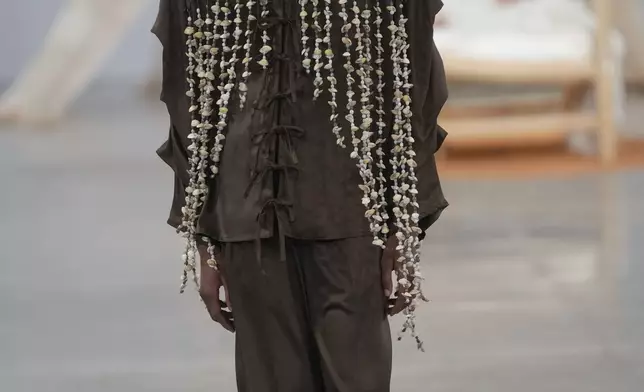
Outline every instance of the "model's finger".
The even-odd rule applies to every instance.
[[[220,324],[228,330],[230,330],[230,326],[223,314],[223,310],[228,306],[224,302],[219,299],[219,290],[205,290],[201,289],[200,295],[212,320]]]
[[[206,307],[210,315],[213,320],[221,325],[227,330],[231,332],[235,332],[232,311],[222,310],[226,308],[226,304],[218,299],[216,301],[206,302]]]
[[[224,302],[222,301],[218,301],[220,302],[221,312],[228,322],[229,326],[233,328],[232,332],[234,332],[234,315],[231,308]]]
[[[386,298],[390,298],[393,291],[392,271],[390,270],[387,272],[385,269],[382,273],[382,283],[384,295]]]
[[[234,316],[233,312],[225,310],[222,310],[222,314],[228,324],[226,325],[232,329],[228,329],[232,332],[235,332],[234,317]]]
[[[226,302],[219,300],[219,304],[221,309],[223,310],[227,310],[231,312],[232,312],[232,310],[228,305]]]
[[[232,333],[235,333],[234,320],[231,312],[225,311],[221,311],[211,315],[214,321],[220,324],[223,328]]]
[[[389,311],[390,316],[394,316],[402,312],[408,305],[408,303],[405,297],[401,295],[398,295],[395,299],[394,303],[391,307]]]
[[[393,288],[392,273],[394,265],[395,252],[388,248],[386,248],[383,252],[381,259],[381,268],[382,284],[385,297],[389,298],[393,292]]]
[[[224,276],[222,275],[221,279],[224,290],[225,306],[226,307],[232,311],[232,304],[230,298],[229,291],[228,287],[227,282]]]

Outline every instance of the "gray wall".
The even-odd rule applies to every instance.
[[[0,83],[5,84],[10,82],[20,71],[23,66],[38,49],[58,10],[64,0],[0,0]],[[159,54],[157,50],[158,44],[154,36],[148,32],[156,16],[158,0],[149,0],[149,6],[140,17],[138,24],[131,29],[129,39],[122,42],[118,50],[112,54],[109,61],[100,73],[99,78],[104,81],[114,81],[118,80],[132,82],[140,81],[146,78],[146,72],[153,70]]]

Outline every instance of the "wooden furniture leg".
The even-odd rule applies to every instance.
[[[613,28],[613,6],[609,0],[594,0],[597,24],[596,31],[596,61],[595,80],[596,108],[599,122],[598,139],[598,147],[602,163],[608,167],[615,161],[617,154],[617,138],[615,122],[615,110],[614,106],[615,100],[615,64],[611,40]]]

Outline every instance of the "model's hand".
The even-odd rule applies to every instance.
[[[408,302],[404,296],[398,291],[394,293],[394,287],[392,277],[394,273],[397,275],[399,274],[399,263],[397,260],[399,256],[399,253],[396,249],[398,242],[397,238],[394,236],[390,236],[387,242],[381,259],[382,279],[382,284],[385,296],[387,300],[387,313],[391,316],[397,315],[401,312],[408,306]]]
[[[209,266],[207,262],[209,256],[206,248],[200,248],[201,269],[200,280],[200,286],[199,293],[212,319],[228,331],[235,332],[234,322],[228,289],[224,275],[221,269],[217,270]],[[220,292],[223,287],[225,302],[220,300]]]

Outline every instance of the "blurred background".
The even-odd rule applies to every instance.
[[[644,386],[644,150],[644,0],[448,0],[436,23],[435,39],[443,55],[452,97],[440,120],[451,135],[437,158],[451,207],[432,229],[425,244],[424,259],[431,303],[421,309],[420,323],[429,353],[419,354],[409,340],[396,344],[395,391],[468,392],[640,392]],[[233,341],[210,322],[194,293],[178,296],[180,240],[165,223],[172,192],[172,173],[153,153],[167,136],[168,116],[158,97],[160,78],[160,46],[148,31],[156,18],[156,0],[0,0],[0,202],[0,390],[9,392],[90,391],[234,391]]]

